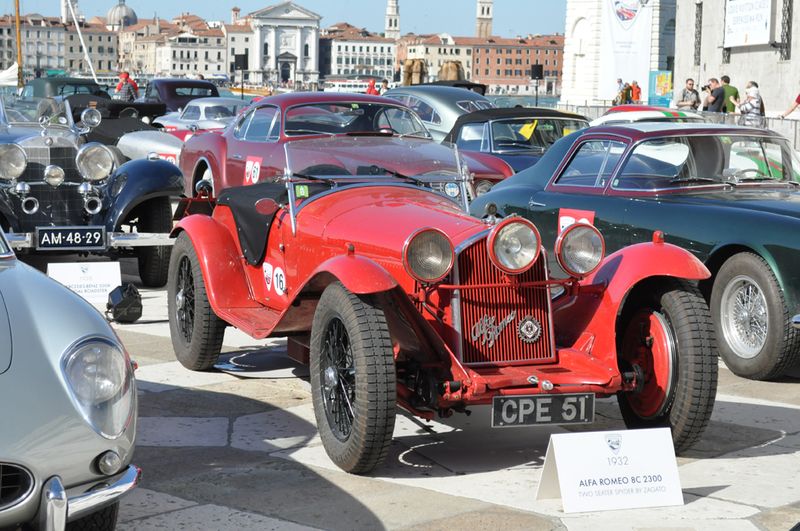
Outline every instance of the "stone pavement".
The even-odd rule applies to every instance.
[[[122,502],[119,530],[176,529],[245,530],[254,529],[569,529],[788,530],[800,521],[800,488],[796,479],[800,460],[800,378],[768,383],[746,381],[721,368],[719,393],[712,421],[701,443],[687,456],[677,459],[686,505],[677,507],[564,515],[559,500],[534,500],[549,435],[566,431],[563,427],[491,430],[486,409],[474,408],[472,416],[457,415],[445,422],[427,423],[404,414],[398,416],[392,447],[385,465],[366,478],[342,473],[328,460],[316,431],[306,370],[286,357],[284,340],[257,342],[231,328],[226,332],[223,371],[196,374],[185,370],[174,360],[167,323],[165,291],[143,291],[145,310],[142,320],[132,325],[114,325],[130,353],[140,366],[137,375],[140,392],[139,426],[135,463],[143,468],[142,484]],[[600,400],[597,405],[597,424],[576,429],[621,429],[623,425],[614,400]]]

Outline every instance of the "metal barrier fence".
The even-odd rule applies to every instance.
[[[780,134],[788,139],[792,144],[795,150],[800,151],[800,120],[794,119],[782,119],[775,117],[765,117],[764,127]],[[558,103],[557,108],[560,110],[577,113],[587,117],[588,120],[593,120],[603,115],[611,106],[593,105],[570,105]],[[715,123],[737,125],[741,115],[735,114],[716,113],[699,111],[691,111],[704,117],[710,123]]]

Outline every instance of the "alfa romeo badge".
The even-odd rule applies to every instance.
[[[535,318],[531,316],[526,316],[520,321],[517,332],[518,332],[518,336],[524,343],[535,343],[541,336],[542,331],[540,322]]]

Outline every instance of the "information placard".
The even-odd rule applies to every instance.
[[[68,263],[49,263],[47,269],[47,275],[70,289],[91,303],[98,304],[105,304],[108,300],[108,293],[121,284],[120,262],[87,262],[77,263],[72,262]]]
[[[561,497],[565,513],[679,505],[684,504],[670,430],[666,428],[652,429],[553,434],[548,445],[543,471],[536,498],[541,499]]]

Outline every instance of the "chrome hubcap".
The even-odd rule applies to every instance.
[[[766,300],[763,292],[758,285],[750,276],[740,275],[731,280],[725,288],[721,301],[721,311],[722,327],[726,341],[737,356],[746,359],[754,358],[763,348],[767,340],[769,315]]]

